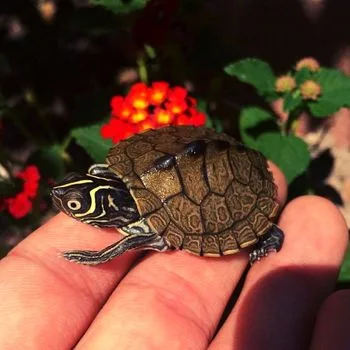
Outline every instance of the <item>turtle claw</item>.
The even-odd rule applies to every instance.
[[[264,257],[268,256],[271,252],[278,252],[281,248],[283,244],[284,238],[284,234],[282,230],[274,224],[269,233],[266,234],[260,241],[255,248],[249,255],[250,264],[253,265],[256,261],[260,261]]]

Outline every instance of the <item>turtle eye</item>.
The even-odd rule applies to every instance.
[[[69,200],[67,203],[68,208],[71,210],[75,211],[80,209],[81,208],[81,204],[80,201],[76,200]]]

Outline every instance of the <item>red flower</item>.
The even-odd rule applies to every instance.
[[[172,113],[177,114],[183,113],[188,107],[187,103],[183,100],[178,100],[180,101],[171,101],[166,104],[167,109],[171,111]]]
[[[151,84],[153,85],[152,86],[149,91],[149,102],[152,104],[156,105],[160,105],[165,99],[168,91],[169,85],[168,83],[164,82],[155,82]]]
[[[28,214],[31,211],[32,207],[32,203],[24,192],[21,192],[14,197],[7,200],[7,204],[9,213],[15,218],[18,219],[22,218]]]
[[[174,119],[174,115],[171,110],[166,110],[161,108],[157,108],[154,113],[154,115],[153,117],[156,124],[164,126],[164,125],[168,125],[172,123]]]
[[[120,142],[119,141],[132,135],[137,131],[135,125],[116,118],[111,118],[108,124],[105,124],[101,129],[101,136],[104,138],[111,138],[114,143]]]
[[[204,125],[206,120],[206,115],[196,109],[197,101],[192,97],[188,96],[187,90],[182,87],[177,86],[170,88],[168,83],[164,82],[153,82],[150,88],[144,83],[134,84],[125,98],[118,96],[113,97],[111,101],[112,115],[108,123],[102,126],[100,135],[104,138],[110,138],[116,143],[138,132],[141,132],[147,129],[163,127],[167,125],[193,125],[197,126]]]
[[[0,206],[0,210],[7,209],[12,216],[17,219],[21,218],[25,216],[31,211],[32,207],[32,203],[31,199],[35,198],[37,194],[39,186],[40,175],[39,171],[37,167],[33,165],[29,165],[24,169],[16,174],[16,178],[17,177],[23,180],[23,186],[22,191],[15,196],[14,197],[6,198],[2,201],[2,205]]]
[[[124,100],[122,96],[116,96],[112,98],[111,103],[112,111],[112,115],[121,118],[119,119],[127,120],[134,110],[133,106]]]
[[[187,90],[181,87],[175,87],[169,92],[168,97],[168,99],[171,101],[175,102],[184,101],[187,95]]]
[[[146,120],[142,122],[137,125],[138,130],[136,131],[141,132],[142,132],[148,129],[153,129],[157,126],[155,122],[149,119]]]
[[[140,109],[138,110],[137,110],[130,116],[129,121],[132,123],[138,123],[144,121],[148,116],[148,112],[146,110]]]
[[[36,181],[26,181],[25,183],[24,181],[23,192],[23,193],[27,195],[29,199],[30,198],[35,198],[38,191],[39,185],[40,184]]]
[[[39,181],[40,177],[40,175],[38,169],[35,165],[30,165],[20,172],[18,172],[16,176],[23,179],[25,181]]]
[[[136,109],[143,109],[147,108],[149,104],[148,97],[148,89],[145,83],[137,83],[135,84],[134,84],[129,93],[126,100]]]

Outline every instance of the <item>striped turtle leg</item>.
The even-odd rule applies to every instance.
[[[168,250],[170,248],[163,237],[153,232],[145,219],[142,219],[137,222],[130,224],[122,229],[127,236],[115,243],[99,251],[87,251],[81,250],[67,251],[63,253],[63,257],[67,260],[82,264],[93,265],[104,263],[132,249],[164,251]]]
[[[258,261],[263,257],[267,256],[270,252],[278,252],[282,247],[284,239],[284,233],[277,225],[273,225],[269,232],[262,237],[255,247],[255,248],[249,255],[250,263],[251,265]]]
[[[123,239],[99,251],[85,251],[83,250],[67,251],[63,253],[63,257],[67,260],[82,264],[89,265],[95,265],[107,262],[116,257],[119,256],[129,250],[136,249],[145,250],[149,250],[164,251],[169,249],[169,247],[165,241],[162,236],[156,235],[145,235],[140,234],[136,235],[132,235],[124,237]]]

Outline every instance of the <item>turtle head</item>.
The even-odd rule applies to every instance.
[[[57,208],[72,217],[82,222],[101,227],[123,227],[139,219],[139,216],[136,205],[129,191],[121,179],[119,178],[104,165],[95,165],[89,169],[88,173],[84,175],[73,173],[68,174],[61,182],[52,188],[51,195],[54,203]]]

